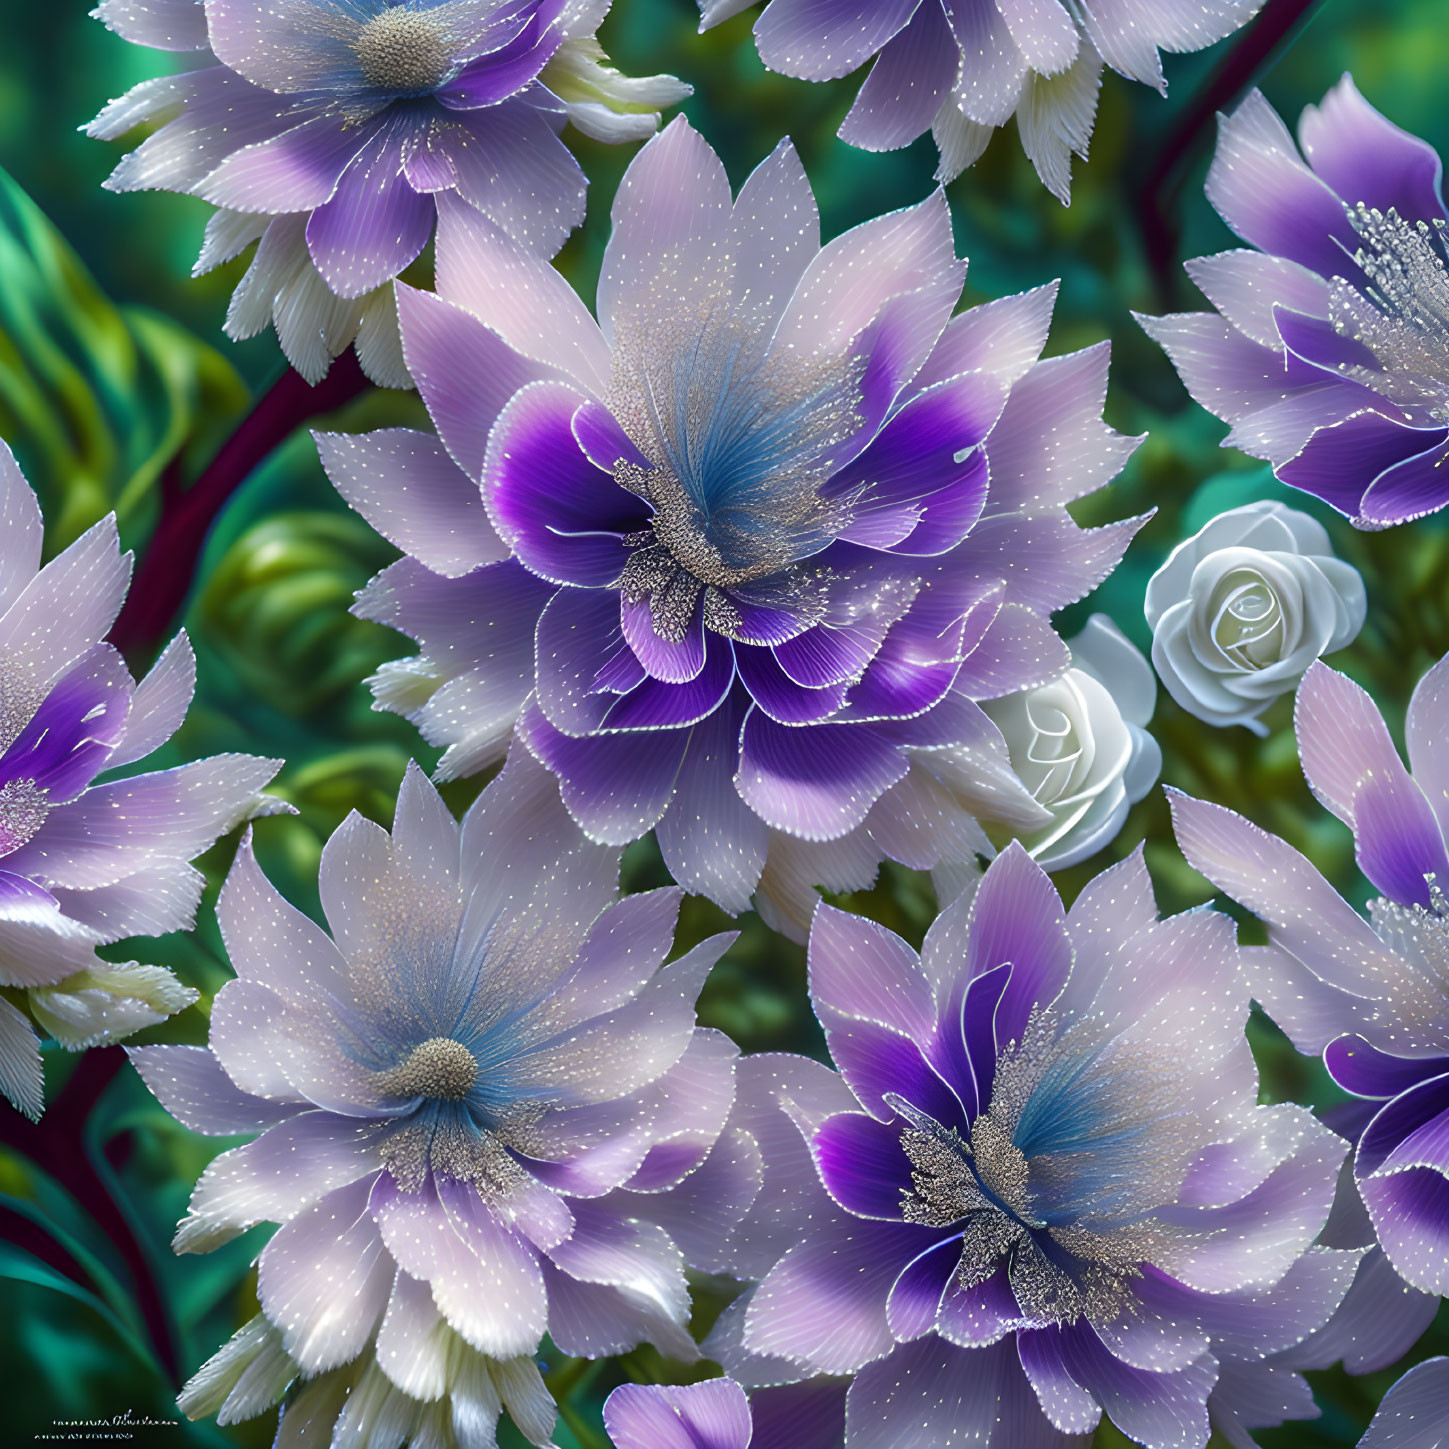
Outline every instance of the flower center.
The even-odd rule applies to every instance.
[[[404,1060],[388,1070],[378,1073],[375,1079],[378,1089],[386,1095],[400,1097],[419,1097],[443,1101],[460,1101],[470,1092],[478,1077],[477,1061],[465,1045],[449,1038],[433,1037],[416,1046]]]
[[[1199,1148],[1198,1132],[1170,1091],[1172,1063],[1137,1044],[1116,1043],[1102,1024],[1089,1018],[1067,1025],[1040,1007],[1030,1017],[1019,1040],[1006,1044],[996,1063],[990,1105],[972,1120],[967,1135],[942,1125],[895,1093],[884,1098],[903,1122],[900,1142],[911,1169],[911,1186],[902,1191],[901,1210],[904,1221],[960,1232],[960,1256],[954,1277],[958,1290],[974,1288],[1004,1268],[1020,1312],[1035,1323],[1113,1322],[1139,1306],[1134,1285],[1146,1263],[1166,1264],[1190,1235],[1161,1223],[1153,1211],[1174,1200],[1184,1167]]]
[[[1237,571],[1226,577],[1210,605],[1217,611],[1212,626],[1213,638],[1225,656],[1245,672],[1253,672],[1276,662],[1281,653],[1283,625],[1282,609],[1276,593],[1260,578],[1247,571]]]
[[[48,809],[48,794],[39,788],[34,779],[13,779],[0,786],[0,858],[19,848],[32,838],[44,822]]]
[[[364,25],[353,44],[364,78],[371,87],[398,92],[432,91],[442,82],[451,67],[451,60],[438,27],[431,17],[411,10],[404,4],[396,4],[382,11]]]
[[[1449,276],[1444,249],[1445,221],[1409,221],[1392,208],[1384,213],[1361,202],[1347,209],[1348,217],[1361,243],[1353,258],[1369,282],[1367,297],[1349,282],[1336,278],[1331,285],[1330,318],[1336,332],[1365,346],[1372,354],[1378,366],[1344,362],[1338,371],[1368,386],[1408,410],[1416,410],[1437,422],[1449,422]]]

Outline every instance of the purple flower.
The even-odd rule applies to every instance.
[[[144,680],[137,685],[116,649],[104,641],[125,599],[133,559],[120,551],[114,515],[96,525],[42,568],[41,510],[7,446],[0,442],[0,984],[23,994],[0,1000],[0,1090],[20,1110],[37,1119],[43,1107],[43,1071],[34,1024],[71,1051],[116,1041],[187,1006],[197,995],[161,966],[103,961],[95,948],[134,936],[156,936],[192,926],[205,881],[189,862],[244,818],[286,807],[260,795],[281,762],[242,755],[221,755],[166,771],[116,777],[168,741],[184,720],[195,686],[195,660],[184,634],[173,641]]]
[[[1200,909],[1160,922],[1140,853],[1089,883],[1068,915],[1046,875],[1014,844],[931,927],[921,956],[876,924],[821,905],[810,936],[810,991],[840,1077],[805,1064],[775,1089],[815,1164],[766,1152],[766,1189],[733,1235],[741,1277],[759,1276],[760,1259],[787,1248],[707,1348],[729,1370],[779,1382],[819,1374],[849,1374],[846,1449],[934,1449],[968,1437],[997,1449],[1070,1444],[1107,1414],[1124,1433],[1153,1449],[1201,1449],[1209,1437],[1209,1395],[1227,1392],[1220,1364],[1263,1360],[1320,1327],[1345,1293],[1361,1253],[1310,1248],[1328,1213],[1344,1143],[1299,1106],[1257,1106],[1257,1076],[1243,1033],[1248,1004],[1230,919]]]
[[[1166,91],[1159,51],[1196,51],[1235,31],[1257,11],[1263,0],[1198,0],[1190,6],[1166,0],[856,0],[770,0],[754,30],[760,57],[774,71],[812,81],[835,80],[878,56],[838,134],[848,143],[873,152],[899,149],[930,129],[941,156],[938,179],[949,182],[981,155],[994,131],[1015,116],[1022,144],[1042,181],[1065,204],[1069,200],[1071,154],[1087,158],[1103,62],[1128,78]],[[752,0],[699,0],[702,32],[748,8]]]
[[[1365,922],[1298,851],[1224,808],[1175,794],[1172,802],[1179,843],[1190,862],[1219,888],[1254,912],[1270,927],[1271,948],[1246,953],[1253,995],[1303,1052],[1321,1054],[1330,1073],[1342,1088],[1378,1110],[1356,1126],[1355,1178],[1380,1240],[1396,1271],[1418,1288],[1437,1295],[1449,1292],[1449,908],[1442,883],[1449,882],[1449,786],[1443,744],[1449,725],[1449,663],[1447,656],[1421,679],[1409,707],[1406,732],[1412,772],[1404,767],[1373,701],[1359,686],[1319,662],[1311,667],[1297,693],[1296,723],[1304,773],[1318,799],[1353,829],[1359,866],[1377,892]]]
[[[740,1384],[731,1378],[719,1378],[683,1387],[625,1385],[614,1391],[604,1405],[604,1422],[616,1449],[839,1449],[844,1423],[844,1394],[835,1384],[803,1384],[763,1390],[748,1398]]]
[[[515,728],[558,779],[570,812],[590,837],[623,844],[654,829],[674,879],[738,912],[755,892],[774,920],[803,933],[816,883],[842,890],[869,884],[883,855],[923,869],[986,849],[977,814],[1031,829],[1047,819],[1011,771],[1002,737],[975,702],[1052,678],[1069,660],[1048,616],[1110,573],[1141,519],[1083,531],[1064,505],[1108,481],[1136,445],[1102,423],[1107,345],[1039,363],[1055,292],[1050,287],[951,316],[964,276],[941,194],[818,246],[815,201],[794,150],[784,142],[733,198],[719,158],[681,119],[636,157],[618,192],[595,320],[558,274],[495,230],[451,227],[456,207],[443,206],[437,296],[400,288],[404,346],[441,440],[403,431],[321,439],[324,462],[341,493],[411,556],[377,576],[358,610],[419,640],[421,652],[373,681],[379,707],[407,714],[444,754],[442,777],[474,772],[497,758]]]
[[[711,1154],[732,1102],[735,1049],[720,1033],[695,1029],[694,996],[731,936],[715,936],[666,966],[681,892],[672,888],[615,901],[618,852],[580,839],[546,774],[521,749],[458,826],[415,765],[404,780],[392,833],[352,814],[324,850],[319,883],[330,935],[281,900],[244,846],[217,909],[236,977],[215,998],[209,1047],[138,1048],[131,1057],[164,1106],[195,1131],[219,1135],[266,1129],[206,1168],[175,1238],[177,1251],[205,1251],[262,1221],[282,1224],[258,1258],[260,1311],[182,1395],[187,1413],[247,1417],[271,1405],[294,1376],[309,1384],[284,1410],[284,1422],[364,1415],[363,1380],[399,1414],[497,1415],[500,1374],[513,1373],[525,1404],[537,1398],[533,1355],[546,1331],[562,1352],[593,1357],[625,1352],[647,1339],[675,1357],[694,1358],[682,1249],[656,1220],[677,1210],[671,1195]]]
[[[1233,427],[1224,442],[1271,463],[1278,478],[1327,502],[1365,529],[1392,526],[1449,504],[1449,351],[1443,323],[1449,304],[1440,159],[1429,145],[1397,128],[1365,101],[1347,75],[1319,106],[1305,109],[1298,130],[1303,157],[1269,103],[1256,91],[1222,124],[1218,148],[1207,182],[1207,195],[1230,227],[1256,250],[1229,251],[1187,263],[1187,270],[1218,311],[1138,319],[1168,353],[1195,400]]]
[[[529,247],[551,257],[583,218],[586,179],[558,134],[567,122],[605,141],[635,140],[654,131],[659,107],[677,103],[690,89],[668,77],[629,79],[610,69],[594,35],[608,8],[607,0],[211,0],[204,9],[194,0],[106,0],[98,14],[128,40],[165,49],[210,50],[209,63],[191,72],[145,81],[105,108],[88,129],[93,136],[114,140],[147,120],[166,122],[122,160],[106,184],[113,190],[164,189],[198,195],[216,205],[196,270],[201,273],[258,243],[255,259],[235,294],[226,324],[232,337],[249,337],[272,323],[292,364],[311,382],[353,341],[365,370],[384,386],[411,386],[398,345],[394,298],[385,285],[417,259],[432,235],[440,196],[460,197],[464,214],[485,216]]]

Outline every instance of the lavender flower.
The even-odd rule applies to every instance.
[[[843,1429],[843,1395],[833,1386],[803,1385],[764,1390],[749,1399],[736,1380],[721,1377],[681,1388],[627,1384],[614,1391],[604,1405],[604,1421],[616,1449],[838,1449]]]
[[[204,882],[189,862],[243,819],[284,807],[259,795],[281,762],[242,755],[222,755],[169,770],[117,779],[116,773],[159,749],[182,723],[194,691],[195,662],[184,634],[174,641],[139,685],[105,637],[121,608],[130,578],[131,556],[120,551],[114,515],[96,525],[43,568],[41,510],[7,446],[0,442],[0,983],[20,994],[0,1000],[0,1090],[20,1110],[37,1119],[43,1107],[43,1072],[34,1023],[61,1045],[74,1051],[118,1040],[189,1005],[197,995],[161,966],[103,961],[96,948],[131,936],[157,936],[192,925]]]
[[[217,908],[236,977],[215,998],[209,1048],[147,1047],[131,1057],[164,1106],[197,1132],[226,1135],[263,1128],[261,1136],[218,1157],[203,1174],[174,1242],[178,1252],[205,1251],[264,1220],[282,1225],[258,1258],[261,1315],[203,1369],[181,1400],[188,1413],[246,1417],[272,1404],[294,1377],[302,1382],[282,1414],[338,1446],[367,1445],[367,1414],[451,1421],[460,1444],[472,1444],[513,1387],[539,1444],[547,1441],[553,1416],[540,1413],[533,1355],[546,1331],[564,1353],[602,1357],[649,1341],[677,1357],[694,1358],[682,1252],[653,1216],[668,1215],[670,1195],[711,1153],[731,1105],[735,1049],[719,1033],[695,1030],[694,996],[731,936],[715,936],[666,967],[680,893],[673,888],[615,901],[618,852],[580,839],[547,776],[521,749],[458,826],[415,765],[406,774],[391,834],[353,814],[329,841],[319,877],[330,937],[277,896],[244,846]]]
[[[690,92],[672,77],[626,78],[610,68],[594,36],[609,0],[211,0],[204,10],[195,0],[106,0],[97,13],[128,40],[165,49],[211,50],[200,69],[144,82],[105,108],[88,129],[93,136],[115,140],[143,122],[166,122],[122,160],[106,184],[113,190],[162,189],[196,194],[216,205],[196,269],[201,273],[259,244],[227,315],[228,335],[248,338],[273,323],[289,360],[311,382],[354,340],[363,368],[384,386],[411,386],[398,344],[394,298],[387,284],[419,257],[433,233],[438,197],[454,196],[466,203],[459,214],[483,216],[548,257],[583,219],[586,179],[558,134],[567,122],[605,142],[636,140],[654,131],[658,112]]]
[[[1411,1284],[1432,1294],[1449,1293],[1449,1154],[1443,1145],[1449,1121],[1449,909],[1442,883],[1449,880],[1449,785],[1442,746],[1449,723],[1449,664],[1446,657],[1420,680],[1408,710],[1407,735],[1412,774],[1402,764],[1376,706],[1360,687],[1318,662],[1311,667],[1297,693],[1296,722],[1304,773],[1318,798],[1354,831],[1358,863],[1379,896],[1370,902],[1368,922],[1358,915],[1300,853],[1227,809],[1181,796],[1172,798],[1179,842],[1188,860],[1214,884],[1253,911],[1269,926],[1271,947],[1246,954],[1253,994],[1302,1052],[1319,1053],[1339,1086],[1379,1108],[1358,1130],[1354,1169],[1358,1188],[1392,1266]]]
[[[1270,462],[1279,479],[1322,499],[1364,528],[1390,527],[1449,504],[1449,404],[1449,291],[1439,159],[1430,146],[1396,127],[1365,101],[1346,75],[1318,107],[1306,108],[1298,128],[1302,154],[1266,100],[1255,91],[1223,125],[1206,192],[1229,226],[1256,250],[1230,251],[1188,262],[1188,272],[1218,311],[1138,319],[1170,356],[1195,400],[1233,427],[1224,442]]]
[[[1243,1033],[1248,1003],[1230,920],[1201,910],[1160,922],[1140,854],[1093,880],[1067,915],[1047,876],[1014,844],[933,925],[920,958],[884,927],[820,906],[810,938],[811,993],[840,1077],[802,1068],[775,1091],[813,1157],[818,1179],[767,1153],[766,1191],[733,1235],[742,1277],[759,1273],[758,1238],[787,1249],[708,1348],[732,1373],[849,1374],[846,1449],[925,1449],[972,1440],[997,1449],[1072,1444],[1106,1413],[1123,1432],[1153,1449],[1201,1449],[1209,1437],[1209,1396],[1231,1392],[1219,1365],[1263,1360],[1320,1327],[1344,1294],[1361,1254],[1310,1248],[1328,1213],[1344,1143],[1299,1106],[1257,1106],[1257,1076]]]
[[[457,207],[444,203],[437,296],[399,288],[405,349],[441,440],[403,431],[320,439],[327,469],[343,495],[411,556],[377,576],[358,610],[419,640],[421,652],[373,681],[378,705],[408,715],[444,754],[442,776],[472,773],[499,756],[514,728],[557,776],[570,813],[593,839],[625,843],[652,829],[678,882],[738,912],[756,891],[774,921],[803,933],[816,883],[840,890],[868,884],[884,855],[924,869],[983,849],[977,814],[1031,829],[1047,819],[1010,770],[1003,740],[975,702],[1054,677],[1069,661],[1048,614],[1092,588],[1117,562],[1141,519],[1083,531],[1064,505],[1108,481],[1136,445],[1102,424],[1107,346],[1039,363],[1055,292],[1049,287],[950,317],[963,281],[943,196],[863,225],[818,248],[815,201],[794,150],[784,142],[733,198],[719,158],[679,119],[635,158],[617,196],[595,321],[559,276],[495,230],[451,227]]]
[[[1197,51],[1236,30],[1256,12],[1263,0],[1202,0],[1186,6],[1167,0],[993,0],[770,0],[754,31],[760,56],[771,70],[812,81],[833,80],[878,57],[839,133],[849,144],[871,151],[897,150],[930,128],[941,156],[937,179],[949,182],[981,155],[994,131],[1015,116],[1021,142],[1043,183],[1065,204],[1069,200],[1071,153],[1086,157],[1094,120],[1103,61],[1124,76],[1166,92],[1159,51]],[[702,32],[745,10],[753,0],[699,0]]]

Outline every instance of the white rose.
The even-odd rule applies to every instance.
[[[1169,693],[1188,712],[1213,725],[1243,724],[1261,736],[1268,732],[1258,717],[1278,697],[1294,690],[1314,659],[1350,644],[1363,625],[1366,607],[1364,585],[1356,569],[1333,556],[1327,532],[1311,516],[1266,500],[1222,513],[1175,550],[1146,586],[1145,614],[1154,632],[1152,662]]]
[[[1089,857],[1116,837],[1131,806],[1151,789],[1161,769],[1161,750],[1145,729],[1155,706],[1156,684],[1148,662],[1106,615],[1095,614],[1071,643],[1073,667],[1051,682],[982,705],[1007,742],[1012,766],[1035,799],[1052,813],[1052,823],[1018,837],[1023,845],[1045,870],[1066,867]]]

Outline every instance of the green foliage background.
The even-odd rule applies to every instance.
[[[86,15],[82,0],[6,6],[0,84],[0,428],[43,498],[52,552],[113,508],[128,546],[143,551],[156,516],[158,473],[175,456],[191,477],[282,365],[271,335],[232,346],[219,329],[239,263],[198,281],[189,278],[207,208],[165,193],[115,196],[99,188],[119,152],[76,131],[106,100],[173,61],[127,45]],[[972,302],[1062,278],[1052,352],[1112,338],[1115,364],[1107,417],[1119,428],[1150,435],[1120,480],[1081,511],[1084,523],[1157,509],[1117,574],[1062,624],[1103,608],[1143,646],[1142,588],[1171,547],[1218,511],[1258,497],[1280,497],[1320,517],[1368,583],[1369,621],[1358,642],[1333,661],[1369,686],[1397,730],[1413,683],[1449,646],[1449,519],[1365,535],[1218,444],[1224,428],[1188,402],[1170,367],[1129,315],[1199,304],[1179,268],[1156,280],[1143,260],[1141,186],[1162,139],[1233,41],[1169,63],[1170,99],[1107,75],[1089,164],[1078,165],[1070,210],[1041,189],[1009,129],[949,191]],[[240,493],[212,536],[185,620],[201,657],[199,699],[164,763],[236,748],[287,758],[279,787],[301,813],[259,824],[262,863],[292,900],[314,912],[320,845],[351,808],[385,820],[409,754],[435,762],[408,725],[370,710],[362,679],[406,643],[346,614],[352,592],[394,555],[329,489],[305,435],[280,448]],[[195,1138],[162,1112],[127,1068],[106,1089],[75,1138],[143,1246],[146,1272],[163,1299],[173,1368],[137,1309],[137,1281],[96,1219],[24,1155],[0,1148],[0,1207],[48,1246],[42,1256],[0,1243],[0,1360],[10,1385],[4,1442],[26,1443],[57,1420],[129,1414],[174,1422],[175,1372],[188,1375],[253,1308],[249,1267],[265,1229],[206,1257],[175,1259],[167,1244],[192,1182],[220,1144]],[[816,189],[827,235],[927,194],[936,159],[928,139],[904,152],[870,156],[834,139],[858,81],[813,86],[765,73],[749,41],[753,11],[700,38],[692,0],[617,0],[602,37],[625,71],[671,71],[696,88],[684,111],[721,153],[736,184],[787,133],[794,137]],[[1269,98],[1290,118],[1350,68],[1367,97],[1403,126],[1449,148],[1449,33],[1443,0],[1323,1],[1261,79]],[[1155,720],[1167,782],[1234,807],[1304,849],[1346,893],[1362,899],[1348,832],[1310,799],[1298,769],[1288,700],[1269,714],[1270,738],[1208,729],[1161,695]],[[819,1049],[803,992],[803,953],[747,920],[743,938],[710,979],[701,1014],[751,1049]],[[196,935],[129,944],[125,955],[164,962],[203,992],[203,1004],[148,1034],[154,1040],[203,1041],[208,999],[230,974],[209,909],[235,844],[225,841],[204,860],[213,888]],[[1449,1348],[1449,1314],[1443,1313],[1408,1362],[1359,1381],[1334,1371],[1316,1377],[1323,1419],[1263,1435],[1265,1446],[1354,1445],[1381,1394],[1407,1363]],[[643,1353],[597,1366],[550,1358],[551,1383],[564,1402],[557,1440],[566,1449],[602,1445],[599,1404],[618,1381],[678,1376],[680,1369]],[[1199,903],[1209,891],[1176,855],[1161,794],[1151,795],[1103,857],[1057,877],[1069,898],[1094,871],[1143,841],[1165,910]],[[558,262],[586,297],[592,295],[615,187],[633,148],[608,149],[570,134],[592,184],[588,221]],[[1166,212],[1180,231],[1179,259],[1233,244],[1200,192],[1212,139],[1208,128]],[[1336,1089],[1261,1019],[1253,1028],[1268,1097],[1332,1105]],[[918,942],[934,906],[927,884],[891,869],[874,891],[848,901]],[[172,1422],[133,1429],[131,1443],[182,1446],[269,1444],[270,1420],[228,1429]],[[338,416],[344,429],[422,419],[414,397],[371,393]],[[628,852],[625,882],[634,889],[663,880],[658,856],[646,842]],[[693,899],[684,911],[680,948],[724,923],[715,908]],[[77,1062],[47,1051],[48,1096],[54,1101]],[[702,1319],[722,1301],[709,1283],[699,1285]],[[460,810],[477,784],[448,788]]]

